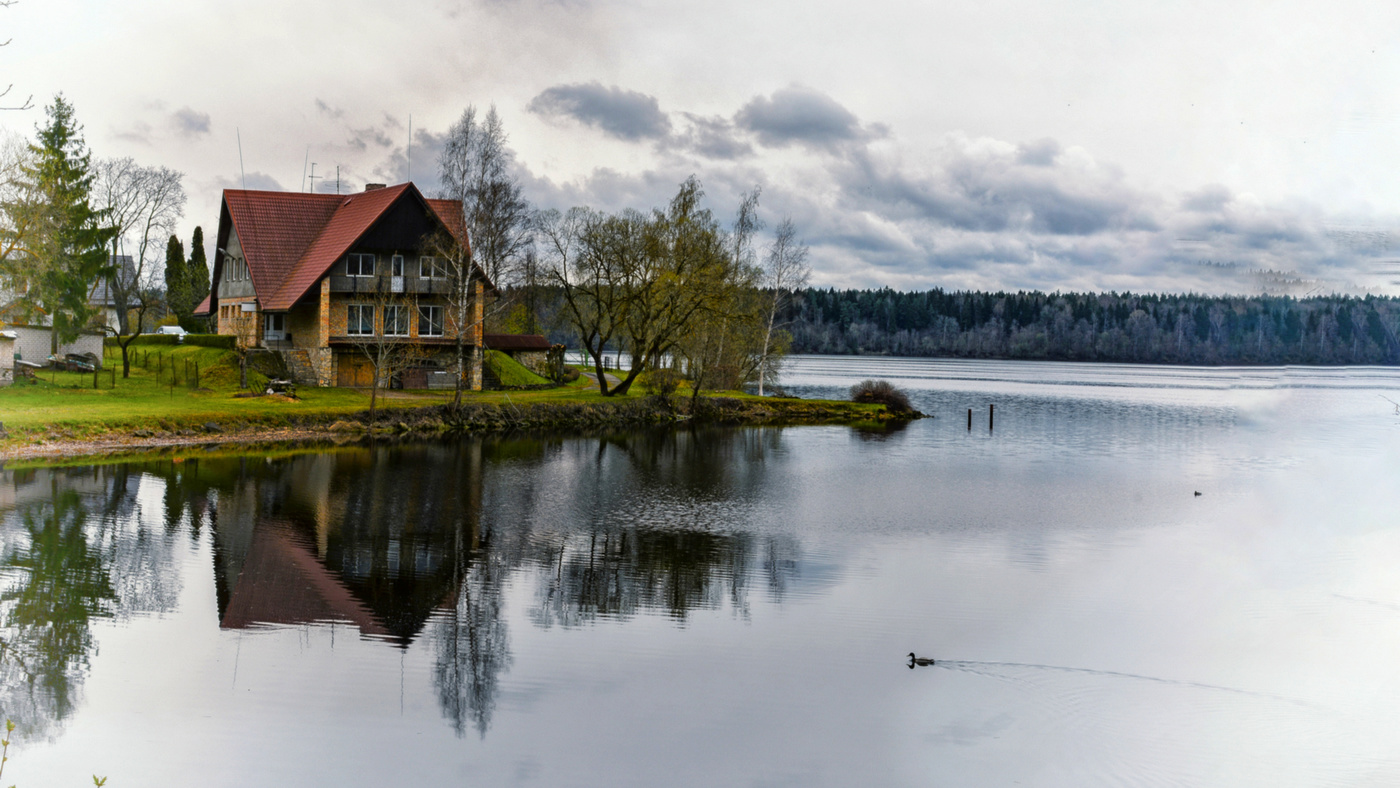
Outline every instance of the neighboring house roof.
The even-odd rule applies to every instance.
[[[89,304],[116,308],[116,303],[109,289],[110,279],[103,279],[96,282],[93,286],[88,299]],[[134,259],[128,255],[109,255],[109,264],[121,271],[122,281],[134,281],[136,274]]]
[[[548,351],[551,346],[547,339],[540,335],[484,334],[483,339],[485,345],[488,349],[504,351]]]
[[[255,291],[264,310],[285,311],[296,303],[361,239],[390,208],[404,200],[417,201],[465,244],[460,204],[447,200],[426,199],[411,182],[351,195],[335,195],[241,190],[225,190],[218,243],[221,248],[227,246],[227,227],[232,227],[237,234]],[[208,314],[212,306],[202,303],[195,311]]]
[[[193,314],[197,316],[204,315],[209,315],[212,311],[212,294],[206,296],[193,311]]]

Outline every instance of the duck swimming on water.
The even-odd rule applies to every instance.
[[[910,667],[911,669],[916,666],[931,666],[935,665],[935,660],[932,658],[922,658],[916,657],[915,653],[911,652],[909,653]]]

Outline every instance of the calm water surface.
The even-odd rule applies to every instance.
[[[76,786],[105,773],[111,786],[337,785],[744,786],[1400,785],[1400,428],[1400,371],[1389,369],[1213,369],[812,357],[795,359],[783,382],[801,396],[839,394],[861,377],[891,378],[936,418],[884,433],[824,427],[625,433],[602,438],[532,438],[331,449],[229,458],[193,450],[175,460],[73,469],[0,471],[0,705],[19,725],[3,779],[24,786]],[[908,651],[937,658],[934,667],[908,668]]]

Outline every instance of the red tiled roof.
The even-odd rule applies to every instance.
[[[212,311],[212,307],[211,303],[212,295],[207,295],[194,310],[192,314],[199,315],[209,315]]]
[[[330,220],[345,197],[338,195],[259,191],[225,190],[224,202],[241,246],[255,292],[262,299],[267,300],[285,283],[304,253]]]
[[[401,197],[421,200],[445,227],[462,238],[461,206],[450,200],[426,200],[411,182],[351,195],[334,195],[278,192],[225,190],[224,204],[240,241],[251,279],[263,309],[279,312],[290,308],[312,288]]]
[[[483,339],[485,346],[489,349],[505,351],[548,351],[551,345],[546,338],[540,335],[492,334],[484,334]]]

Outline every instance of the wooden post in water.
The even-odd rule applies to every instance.
[[[967,428],[970,433],[972,426],[972,410],[973,409],[969,408],[967,414]]]
[[[994,404],[989,404],[989,431],[994,428]]]

